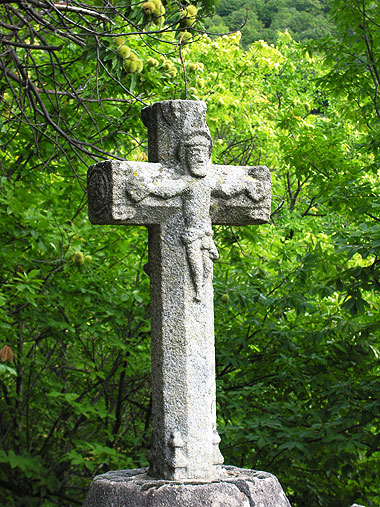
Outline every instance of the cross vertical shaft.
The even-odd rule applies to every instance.
[[[149,227],[149,268],[151,275],[151,296],[152,342],[153,445],[151,452],[151,472],[154,476],[175,479],[185,479],[206,477],[215,479],[220,473],[218,465],[224,462],[218,448],[219,439],[216,432],[214,339],[213,320],[209,318],[213,313],[213,294],[211,276],[204,285],[202,302],[195,301],[192,281],[189,274],[185,249],[181,239],[181,233],[184,227],[182,214],[178,213],[159,226]]]
[[[224,462],[218,446],[220,440],[216,431],[216,403],[212,268],[212,261],[206,261],[208,272],[203,284],[201,301],[194,300],[194,287],[183,237],[186,228],[183,203],[181,209],[164,219],[160,225],[149,227],[149,258],[151,282],[152,356],[152,398],[153,432],[150,473],[158,477],[165,477],[170,479],[215,478],[221,474],[220,464]],[[161,163],[174,168],[179,175],[183,171],[179,157],[179,149],[183,135],[196,131],[209,132],[205,120],[205,105],[201,102],[192,102],[190,108],[188,102],[172,101],[153,105],[143,110],[142,117],[148,129],[149,146],[148,151],[149,161]]]

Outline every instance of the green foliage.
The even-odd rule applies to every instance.
[[[85,141],[97,139],[95,146],[123,159],[146,160],[146,133],[139,118],[142,105],[186,95],[182,75],[186,72],[188,98],[206,99],[216,163],[269,165],[273,180],[273,211],[270,225],[239,228],[217,227],[214,233],[222,259],[215,266],[215,295],[218,404],[218,426],[222,436],[222,450],[227,463],[271,471],[279,477],[293,506],[345,506],[355,502],[374,507],[380,503],[377,485],[379,473],[379,310],[380,244],[377,86],[379,21],[374,2],[366,2],[366,30],[360,29],[359,4],[350,11],[335,0],[331,11],[341,23],[339,41],[327,40],[322,55],[293,41],[289,34],[281,34],[276,46],[254,41],[247,52],[241,50],[239,33],[214,40],[192,33],[197,42],[182,46],[183,69],[178,49],[179,34],[166,33],[151,39],[133,36],[124,19],[114,17],[113,36],[101,38],[99,45],[90,37],[83,49],[69,42],[62,50],[69,63],[65,73],[87,99],[96,98],[96,90],[85,84],[98,75],[99,90],[110,98],[130,100],[132,88],[139,102],[87,101],[85,110],[72,96],[61,97],[61,121]],[[79,151],[50,124],[43,127],[42,116],[25,100],[21,119],[5,74],[1,74],[1,148],[0,236],[0,359],[0,494],[6,505],[76,505],[82,501],[92,476],[111,469],[146,465],[150,438],[149,281],[142,268],[147,255],[146,232],[139,228],[90,225],[87,218],[84,180],[87,166],[97,157]],[[125,46],[146,63],[140,73],[126,74],[119,48]],[[54,111],[57,97],[41,96],[48,113]],[[43,67],[49,59],[43,51],[34,51],[36,62]],[[37,128],[32,130],[25,119],[37,115]],[[337,48],[340,59],[333,58],[326,47]],[[65,90],[65,77],[59,75],[60,90]],[[96,66],[98,52],[105,67]]]
[[[255,41],[262,39],[270,43],[276,41],[278,32],[287,30],[297,41],[304,41],[325,36],[331,32],[332,26],[327,16],[328,8],[324,0],[294,0],[290,1],[280,0],[249,0],[248,3],[241,0],[221,0],[216,6],[216,15],[206,22],[207,29],[211,32],[224,33],[235,30],[241,30],[243,47],[247,47]]]
[[[64,490],[75,488],[80,478],[70,479],[72,467],[91,475],[105,466],[112,467],[121,462],[131,465],[123,456],[122,433],[127,431],[139,457],[146,445],[144,423],[134,421],[139,409],[129,414],[120,415],[127,399],[133,401],[135,390],[139,390],[139,403],[149,399],[149,362],[145,360],[149,353],[147,309],[148,288],[146,275],[141,276],[141,264],[146,251],[141,235],[125,230],[92,228],[84,215],[74,220],[76,205],[70,209],[67,198],[80,201],[83,192],[76,183],[55,175],[34,173],[33,181],[27,176],[17,184],[3,180],[1,197],[3,210],[1,219],[3,244],[1,255],[2,294],[7,303],[0,322],[1,334],[15,353],[14,368],[1,372],[2,401],[1,420],[3,453],[0,458],[16,505],[25,501],[29,505],[39,504],[40,493],[51,501],[75,503],[70,492],[65,500]],[[120,260],[116,263],[107,250],[110,244],[115,256],[119,252]],[[28,190],[33,185],[39,189],[38,193]],[[128,257],[120,255],[128,249]],[[140,463],[147,463],[143,456]]]

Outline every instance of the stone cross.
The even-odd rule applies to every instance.
[[[88,173],[88,199],[90,220],[94,224],[146,225],[149,232],[149,256],[148,271],[151,281],[152,403],[153,433],[149,474],[154,477],[170,480],[203,479],[217,479],[223,475],[223,458],[219,450],[220,439],[216,427],[216,402],[213,291],[212,281],[213,263],[219,256],[213,240],[212,224],[244,225],[266,223],[270,216],[270,172],[265,166],[247,167],[215,165],[211,163],[212,141],[206,122],[206,104],[202,101],[174,100],[156,103],[142,110],[142,119],[148,130],[148,162],[130,162],[106,161],[91,167]]]

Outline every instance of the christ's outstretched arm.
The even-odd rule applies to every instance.
[[[168,199],[176,196],[182,194],[185,189],[187,184],[184,179],[171,179],[168,178],[164,179],[160,179],[154,180],[151,184],[138,179],[130,180],[127,185],[126,191],[129,197],[135,202],[139,202],[149,196],[153,196],[160,197],[164,199]]]

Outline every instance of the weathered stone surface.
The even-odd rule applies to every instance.
[[[83,507],[291,507],[276,477],[268,473],[230,467],[223,467],[224,477],[218,480],[210,481],[194,480],[190,482],[166,481],[147,477],[147,469],[140,469],[111,472],[95,477]]]
[[[218,257],[212,234],[212,223],[238,225],[265,223],[270,218],[270,172],[265,166],[252,167],[220,166],[211,164],[212,141],[206,122],[206,106],[204,102],[177,100],[157,103],[143,110],[142,117],[149,134],[149,163],[105,161],[90,168],[88,175],[88,199],[90,220],[95,224],[122,224],[147,225],[149,232],[149,271],[151,280],[152,358],[152,403],[153,433],[149,472],[151,476],[172,480],[191,479],[215,479],[223,475],[223,458],[219,450],[219,437],[216,426],[213,289],[212,284],[213,263]]]

